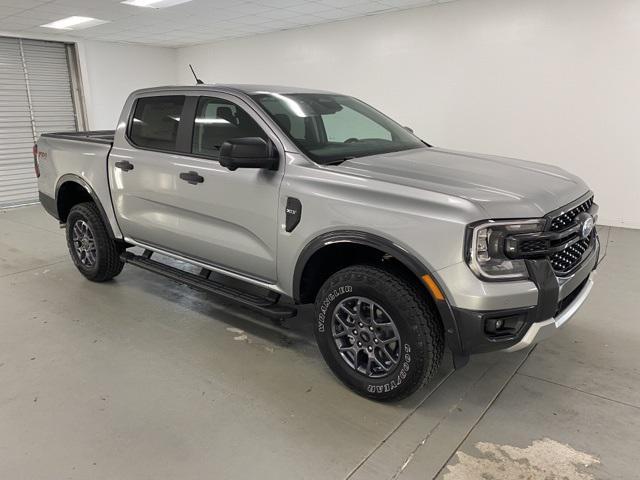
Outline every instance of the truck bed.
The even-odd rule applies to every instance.
[[[69,140],[88,142],[107,144],[113,144],[115,130],[97,130],[95,131],[64,132],[45,133],[40,136],[42,137],[57,138]]]
[[[105,211],[105,215],[113,228],[117,228],[111,202],[107,166],[108,159],[113,143],[115,131],[111,130],[99,131],[63,132],[41,134],[37,142],[37,159],[40,173],[38,184],[41,199],[43,203],[55,204],[59,189],[68,181],[78,182],[85,187],[102,207]]]

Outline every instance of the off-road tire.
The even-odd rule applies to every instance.
[[[122,271],[124,264],[120,258],[123,248],[114,239],[110,238],[103,220],[96,205],[91,202],[76,204],[71,210],[66,220],[66,235],[69,252],[74,263],[80,272],[88,279],[95,282],[105,282],[116,276]],[[83,221],[90,229],[95,247],[95,259],[92,265],[84,265],[74,243],[73,238],[74,227],[78,221]]]
[[[320,350],[326,362],[336,376],[351,389],[361,395],[379,401],[399,400],[406,397],[431,380],[440,366],[444,351],[444,338],[442,325],[435,308],[416,285],[404,278],[375,266],[357,265],[340,270],[327,279],[316,297],[314,317],[315,323],[314,333]],[[341,355],[334,340],[332,328],[333,317],[338,305],[352,297],[364,297],[373,301],[388,313],[396,327],[400,337],[400,359],[390,372],[381,378],[371,378],[350,366]]]

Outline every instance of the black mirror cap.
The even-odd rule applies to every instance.
[[[277,151],[275,147],[271,142],[259,137],[245,137],[241,138],[230,139],[224,142],[220,148],[219,160],[221,165],[232,171],[238,168],[244,168],[277,169],[278,164],[277,159]]]

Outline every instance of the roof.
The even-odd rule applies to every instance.
[[[328,91],[289,86],[249,84],[212,84],[212,86],[219,88],[227,88],[241,91],[248,94],[263,93],[279,93],[283,94],[292,93],[333,93]]]
[[[287,86],[250,84],[203,84],[197,85],[191,84],[189,85],[179,85],[155,87],[140,89],[135,91],[136,94],[148,93],[171,90],[194,89],[205,89],[210,88],[213,90],[235,92],[241,92],[249,95],[259,93],[277,93],[281,94],[304,93],[334,93],[327,91]]]

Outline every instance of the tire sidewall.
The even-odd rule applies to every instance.
[[[417,355],[421,347],[401,302],[394,296],[394,292],[385,290],[382,282],[378,285],[370,279],[343,279],[347,276],[335,274],[320,291],[316,302],[314,331],[318,345],[325,360],[334,373],[344,382],[363,395],[381,400],[402,395],[403,390],[410,389],[415,377],[422,375],[423,368],[417,364],[422,355]],[[398,363],[394,369],[383,378],[369,378],[351,368],[344,360],[338,351],[332,336],[332,317],[337,306],[341,301],[354,296],[365,297],[379,304],[387,313],[396,325],[401,341],[401,351]]]

